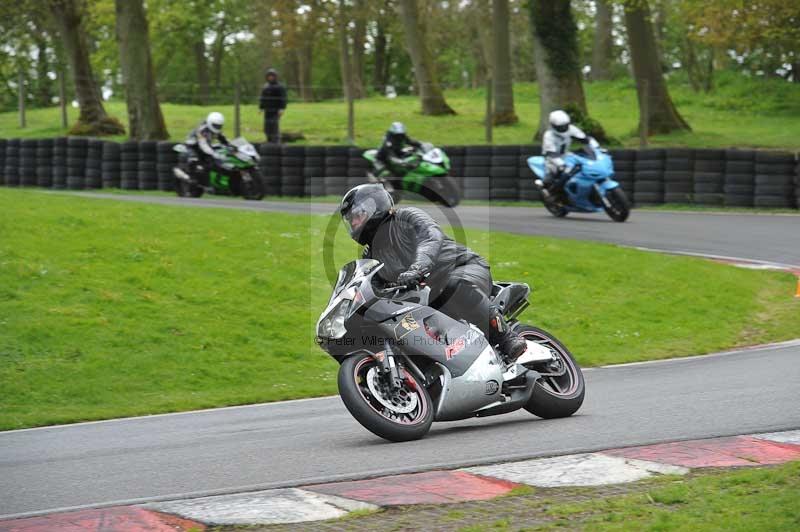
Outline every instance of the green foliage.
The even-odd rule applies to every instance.
[[[605,146],[620,146],[621,144],[618,139],[608,136],[600,122],[592,118],[581,110],[580,107],[573,103],[569,103],[564,109],[569,115],[572,122],[584,131],[588,135],[593,137]]]
[[[337,365],[314,344],[314,324],[329,295],[320,249],[328,217],[150,205],[57,195],[46,192],[0,189],[0,376],[0,428],[7,428],[334,394]],[[550,330],[568,344],[582,364],[588,366],[708,352],[740,344],[792,338],[800,326],[800,301],[791,297],[795,281],[790,274],[746,270],[684,257],[671,257],[602,244],[469,230],[466,243],[490,260],[495,278],[526,281],[536,288],[532,307],[522,318]],[[341,229],[335,238],[337,266],[359,255],[355,245]],[[558,261],[542,261],[540,257],[558,257]]]

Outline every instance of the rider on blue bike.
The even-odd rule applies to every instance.
[[[599,146],[595,139],[586,135],[581,129],[571,123],[569,115],[564,110],[555,110],[549,114],[549,129],[543,134],[542,145],[542,152],[545,158],[546,173],[544,181],[536,184],[543,187],[551,195],[559,195],[570,176],[566,171],[566,166],[563,157],[569,149],[573,141],[576,140],[593,148],[597,148]]]

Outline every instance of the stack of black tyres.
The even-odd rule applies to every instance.
[[[305,157],[305,146],[291,146],[283,145],[281,151],[281,178],[280,195],[285,196],[303,196],[305,187],[304,163]]]
[[[267,143],[262,143],[257,148],[261,157],[260,166],[264,187],[264,194],[271,196],[276,196],[281,194],[281,146],[277,144]]]
[[[139,186],[138,181],[138,170],[139,148],[139,143],[135,141],[127,141],[120,144],[120,188],[124,190],[138,190]]]
[[[157,151],[158,141],[141,141],[139,144],[139,156],[137,168],[139,190],[156,190],[158,186],[157,161]]]
[[[450,146],[442,148],[442,149],[450,160],[450,167],[449,174],[463,195],[463,176],[465,165],[465,146]]]
[[[321,196],[325,195],[325,147],[321,146],[307,146],[305,154],[305,163],[303,172],[305,180],[305,195],[310,196]]]
[[[84,184],[85,188],[93,189],[102,188],[102,167],[103,147],[104,141],[97,139],[89,139],[88,143],[87,152],[85,180]]]
[[[101,171],[102,173],[102,184],[103,188],[120,188],[121,184],[121,144],[111,141],[103,142]]]
[[[178,165],[179,154],[173,150],[176,143],[168,141],[157,142],[156,153],[156,161],[157,189],[163,191],[175,191],[175,178],[173,172],[173,168]]]
[[[795,206],[800,208],[800,157],[795,168]]]
[[[635,169],[637,151],[630,149],[617,149],[615,150],[610,150],[615,174],[615,180],[619,182],[628,199],[632,202],[634,197]]]
[[[68,138],[64,137],[59,137],[54,139],[52,160],[52,187],[55,189],[62,189],[66,188],[68,171],[67,164]]]
[[[19,161],[20,139],[9,139],[6,144],[4,165],[5,177],[5,184],[9,186],[19,186]]]
[[[351,147],[348,151],[348,181],[347,179],[348,189],[367,182],[367,175],[371,168],[371,163],[362,156],[366,149],[355,147]]]
[[[527,145],[520,147],[520,154],[517,167],[518,171],[518,199],[525,201],[537,201],[541,199],[540,189],[533,183],[537,177],[531,169],[527,161],[531,157],[541,155],[541,146],[531,146]]]
[[[490,198],[491,190],[491,181],[490,174],[492,158],[492,146],[468,146],[465,150],[465,159],[466,163],[463,182],[463,194],[464,199],[469,199],[486,200]]]
[[[752,207],[754,202],[755,180],[755,152],[751,150],[744,150],[730,149],[725,152],[724,188],[724,205],[729,206]]]
[[[88,150],[88,139],[81,137],[67,137],[67,173],[66,182],[67,188],[74,190],[80,190],[85,188],[86,159]]]
[[[36,157],[37,143],[37,139],[21,139],[20,144],[19,159],[20,163],[19,174],[19,184],[22,186],[36,186],[37,182],[36,171],[37,161]]]
[[[694,202],[703,205],[722,205],[724,201],[724,190],[725,154],[724,150],[714,149],[695,150],[695,158],[693,166],[694,192]]]
[[[349,156],[348,158],[349,147],[345,146],[328,146],[325,150],[325,195],[331,195],[342,196],[347,190],[348,172]]]
[[[789,208],[795,206],[795,166],[796,162],[793,154],[788,153],[760,151],[756,153],[755,164],[756,177],[755,183],[754,206],[759,207],[766,207]]]
[[[650,205],[663,203],[664,199],[664,177],[665,151],[662,149],[642,149],[637,153],[635,163],[635,176],[633,202],[639,205]]]
[[[675,148],[675,149],[665,149],[664,192],[664,203],[680,203],[684,204],[693,202],[694,187],[693,180],[693,161],[694,151],[690,149]]]
[[[45,139],[41,139],[37,142],[36,153],[36,186],[44,188],[49,188],[53,185],[52,171],[54,139],[49,138]]]
[[[0,138],[0,185],[4,185],[6,183],[5,172],[5,152],[7,143],[7,139]]]
[[[519,145],[504,145],[500,146],[494,146],[492,150],[491,163],[489,172],[490,182],[490,200],[514,200],[518,199],[519,193],[518,182],[519,184],[519,159],[521,152]]]

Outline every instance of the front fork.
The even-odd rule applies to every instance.
[[[595,183],[593,186],[598,196],[603,204],[607,208],[612,208],[610,201],[609,201],[605,192],[600,186],[599,184]]]

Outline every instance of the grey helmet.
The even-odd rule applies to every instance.
[[[552,128],[557,132],[562,134],[567,132],[571,123],[571,120],[569,116],[565,111],[561,110],[555,110],[549,114],[549,123]]]
[[[361,245],[365,245],[370,242],[382,221],[390,215],[394,206],[393,201],[390,195],[381,184],[362,184],[351,189],[344,195],[340,205],[339,211],[351,237]]]

